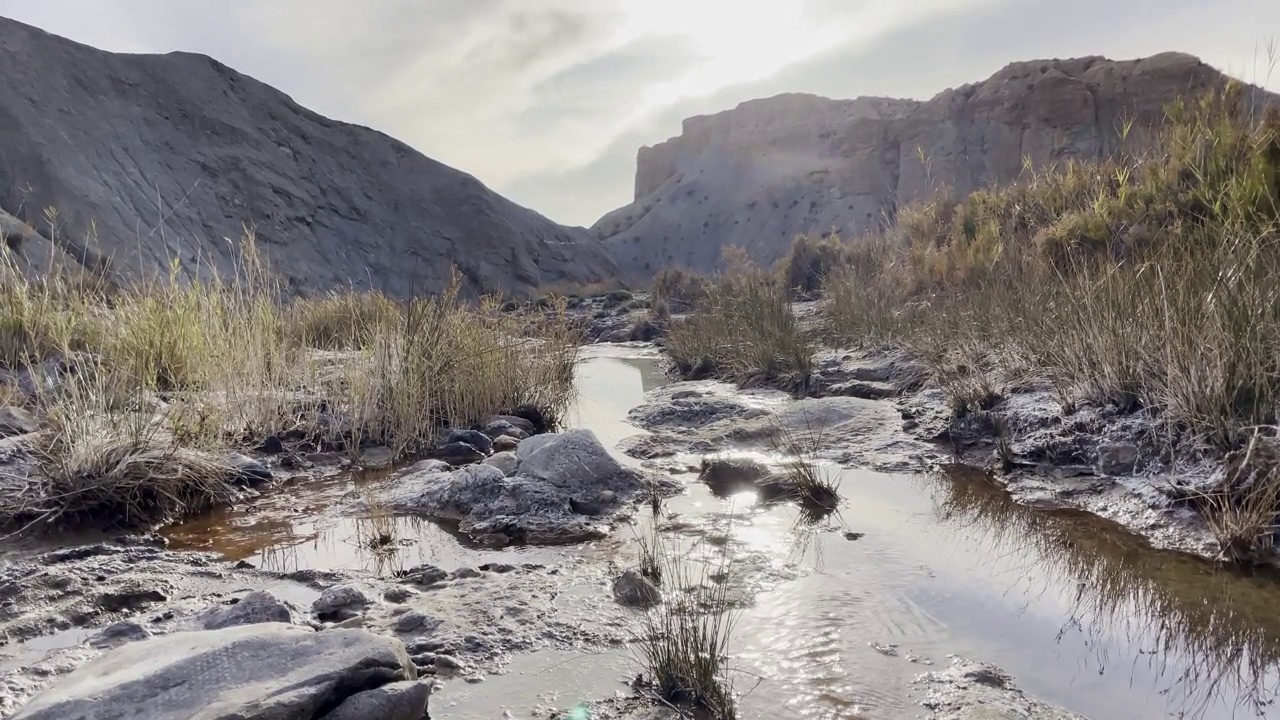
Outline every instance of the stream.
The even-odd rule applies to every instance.
[[[687,553],[727,553],[747,567],[744,602],[731,649],[743,718],[916,718],[924,713],[911,680],[923,672],[947,666],[953,654],[997,664],[1010,672],[1027,695],[1095,719],[1280,717],[1273,705],[1280,664],[1280,584],[1274,574],[1227,570],[1186,555],[1157,551],[1112,523],[1077,512],[1036,510],[1015,504],[983,473],[961,467],[930,475],[886,474],[852,468],[823,469],[839,475],[843,504],[838,516],[812,527],[790,506],[757,507],[751,497],[716,498],[689,473],[686,493],[670,499],[659,528]],[[635,529],[620,528],[609,539],[580,546],[483,549],[465,543],[446,526],[414,518],[394,518],[400,543],[394,553],[370,554],[357,540],[369,518],[354,518],[327,511],[345,497],[395,478],[386,472],[333,478],[263,499],[251,509],[227,509],[165,531],[173,549],[207,549],[272,570],[343,569],[381,574],[427,561],[447,569],[492,562],[566,564],[593,569],[576,574],[584,604],[600,603],[600,578],[635,562]],[[502,673],[477,684],[447,682],[430,702],[434,718],[547,717],[539,712],[627,692],[625,682],[637,674],[634,651],[622,646],[597,653],[542,651],[516,656]],[[670,383],[653,349],[604,345],[587,348],[578,372],[578,398],[566,424],[591,429],[610,448],[642,431],[627,423],[627,412],[645,401],[645,393]],[[787,402],[764,394],[759,402]]]

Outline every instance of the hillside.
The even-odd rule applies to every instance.
[[[744,247],[758,260],[769,264],[781,257],[797,234],[835,231],[846,237],[870,232],[893,220],[900,205],[927,197],[944,185],[960,195],[988,185],[1015,182],[1028,162],[1037,168],[1075,158],[1094,158],[1118,149],[1126,124],[1130,123],[1126,142],[1139,147],[1151,128],[1162,122],[1167,102],[1223,84],[1227,77],[1190,55],[1167,53],[1139,60],[1113,61],[1098,57],[1013,63],[985,81],[945,91],[927,101],[866,98],[839,100],[793,94],[746,102],[729,111],[686,119],[681,136],[639,151],[634,202],[599,219],[592,230],[607,243],[627,278],[640,281],[667,265],[707,272],[715,267],[726,244]]]
[[[205,56],[185,53],[130,55],[103,52],[0,17],[0,210],[30,225],[18,231],[12,218],[0,222],[7,244],[19,252],[20,262],[40,265],[62,251],[118,280],[166,270],[175,258],[189,275],[231,270],[245,223],[254,225],[259,245],[293,292],[303,294],[351,285],[400,296],[441,290],[455,263],[466,277],[467,291],[525,292],[544,282],[593,282],[617,272],[602,244],[583,229],[563,227],[494,193],[475,178],[444,165],[377,131],[325,118],[298,105],[286,95]]]

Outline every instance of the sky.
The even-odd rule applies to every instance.
[[[1280,90],[1280,70],[1268,73],[1268,42],[1280,42],[1280,0],[0,0],[0,14],[97,47],[118,52],[202,52],[289,94],[300,103],[333,118],[370,126],[397,137],[431,157],[474,175],[497,191],[562,223],[585,226],[632,199],[636,150],[678,134],[683,117],[728,109],[745,100],[788,92],[807,92],[842,98],[872,95],[926,99],[947,88],[983,79],[1012,61],[1090,55],[1127,59],[1169,50],[1188,52],[1240,77]]]

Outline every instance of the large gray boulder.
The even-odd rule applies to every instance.
[[[523,293],[547,282],[589,283],[615,276],[617,270],[601,243],[584,229],[563,227],[494,193],[474,177],[444,165],[379,132],[326,118],[300,106],[285,94],[203,55],[181,52],[159,55],[107,53],[15,21],[0,18],[0,202],[0,234],[36,274],[52,253],[116,279],[167,273],[172,260],[186,277],[232,273],[245,223],[253,225],[259,246],[294,294],[337,288],[377,289],[396,296],[441,292],[449,284],[452,265],[459,267],[465,292]],[[49,233],[43,210],[57,208],[57,233]]]
[[[253,591],[232,605],[214,607],[207,610],[199,616],[199,621],[204,630],[213,630],[262,623],[278,623],[293,624],[295,615],[289,605],[269,591]]]
[[[607,532],[608,523],[625,510],[647,484],[641,474],[618,463],[590,430],[576,430],[558,434],[537,435],[524,441],[516,451],[514,472],[487,464],[470,466],[451,472],[411,473],[401,478],[387,496],[395,509],[459,522],[459,530],[486,544],[503,545],[513,542],[556,544],[599,538]],[[609,504],[599,507],[599,498],[608,491]],[[590,505],[592,513],[574,511]],[[668,492],[671,488],[664,483],[660,489]]]
[[[352,698],[400,682],[416,680],[416,671],[400,641],[359,630],[314,631],[301,626],[270,623],[167,635],[123,646],[76,670],[28,703],[13,720],[326,720]],[[365,714],[362,720],[406,720],[409,716],[402,714]],[[370,703],[365,707],[390,707]]]

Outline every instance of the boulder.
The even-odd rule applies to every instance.
[[[499,419],[493,419],[485,427],[483,431],[485,435],[495,440],[500,437],[506,436],[521,440],[529,437],[531,433],[507,420]],[[525,420],[524,422],[528,428],[532,428],[532,424]],[[517,420],[523,420],[520,418],[514,418]]]
[[[433,688],[432,683],[425,681],[407,681],[390,684],[350,696],[332,711],[324,716],[322,720],[423,720],[426,716],[428,700]]]
[[[28,411],[19,407],[6,406],[0,408],[0,437],[28,434],[35,432],[39,429],[39,425],[35,417]]]
[[[501,435],[493,441],[492,445],[495,452],[500,452],[513,451],[518,448],[520,444],[520,440],[508,435]]]
[[[255,485],[272,480],[273,475],[271,471],[265,464],[260,461],[240,453],[231,453],[226,459],[235,480],[246,485]]]
[[[537,428],[534,422],[526,418],[514,415],[499,415],[492,418],[485,428],[488,429],[493,427],[498,424],[517,428],[527,436],[531,436],[537,433]]]
[[[483,464],[492,466],[502,471],[504,475],[510,476],[515,474],[518,464],[517,456],[514,452],[508,451],[503,451],[495,454],[486,459]]]
[[[614,581],[613,590],[615,597],[619,603],[629,607],[648,607],[661,602],[661,593],[657,586],[637,570],[629,569]]]
[[[490,437],[483,433],[475,430],[462,430],[456,429],[449,432],[446,439],[446,444],[459,443],[465,443],[473,447],[486,455],[490,454],[493,449],[493,441]]]
[[[378,446],[369,448],[363,450],[360,455],[359,462],[360,466],[367,469],[383,469],[391,466],[395,459],[394,453],[391,449],[384,446]]]
[[[120,621],[109,626],[89,639],[88,644],[95,649],[106,650],[130,643],[147,639],[152,636],[151,632],[138,623],[129,621]]]
[[[437,448],[434,452],[435,457],[448,463],[452,466],[461,466],[479,462],[485,459],[486,455],[471,444],[462,442],[451,442]]]
[[[525,440],[516,451],[514,473],[508,476],[509,459],[499,461],[508,467],[480,464],[445,473],[415,473],[404,476],[388,493],[388,500],[396,510],[458,521],[460,530],[482,543],[501,546],[513,542],[551,544],[599,538],[606,532],[594,515],[575,514],[573,505],[580,501],[597,503],[607,490],[609,503],[597,515],[606,521],[627,505],[645,485],[639,472],[619,465],[590,430],[576,430],[565,433],[538,435]]]
[[[356,616],[373,602],[367,594],[360,588],[354,585],[340,584],[325,589],[312,605],[313,612],[322,620],[344,620]]]
[[[292,624],[294,620],[291,608],[283,601],[270,592],[264,590],[250,593],[234,604],[210,608],[200,615],[198,619],[202,627],[207,630],[214,630],[238,626],[262,623],[277,623]]]
[[[359,695],[418,677],[401,641],[358,630],[331,630],[319,632],[300,626],[269,623],[234,627],[213,631],[180,632],[125,645],[72,672],[34,699],[15,716],[15,720],[314,720],[332,717],[330,713]],[[365,715],[368,720],[411,717],[406,715]]]

